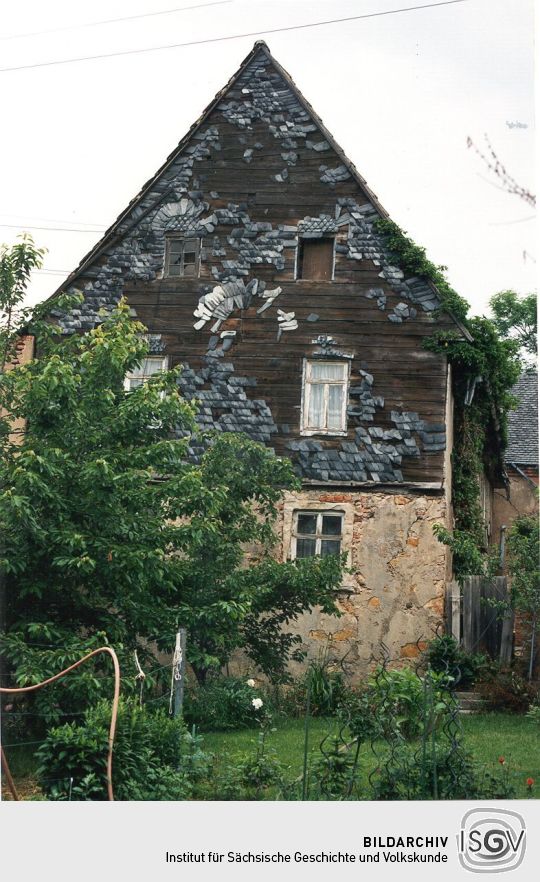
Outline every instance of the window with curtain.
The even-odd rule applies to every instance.
[[[293,531],[291,549],[292,559],[337,554],[341,552],[343,525],[343,513],[332,511],[296,511],[293,517]]]
[[[124,387],[128,392],[140,386],[151,377],[159,372],[167,369],[167,360],[166,356],[148,356],[141,362],[139,366],[133,368],[126,376],[124,382]]]
[[[346,431],[346,415],[349,366],[348,362],[318,361],[309,361],[305,361],[304,385],[304,396],[302,412],[302,429],[309,433],[342,433]]]

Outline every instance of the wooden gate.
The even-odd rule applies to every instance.
[[[448,629],[468,653],[483,652],[503,663],[509,663],[512,656],[514,617],[512,611],[503,612],[489,601],[503,601],[507,598],[508,588],[506,577],[487,578],[482,576],[465,577],[461,590],[457,582],[449,583],[447,597],[447,615]]]

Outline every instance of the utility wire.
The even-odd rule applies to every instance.
[[[94,233],[103,233],[106,229],[88,229],[68,227],[55,227],[39,226],[23,224],[8,224],[0,223],[0,227],[5,228],[10,228],[21,229],[22,226],[25,229],[71,232]]]
[[[530,221],[536,219],[536,215],[532,215],[524,218],[514,220],[497,222],[491,222],[487,225],[493,226],[504,225],[511,225]]]
[[[218,5],[224,5],[232,2],[232,0],[213,0],[213,2],[180,7],[147,13],[96,21],[51,28],[39,31],[0,36],[0,40],[19,39],[70,30],[76,30],[133,20],[167,15],[183,11],[195,10]]]
[[[97,60],[106,58],[140,54],[150,52],[229,41],[247,37],[252,37],[318,27],[334,24],[378,17],[431,8],[453,5],[460,3],[469,2],[469,0],[443,0],[443,2],[426,4],[360,15],[290,26],[286,26],[211,38],[202,39],[171,44],[85,56],[0,68],[0,72],[9,72],[67,64],[84,61]]]
[[[35,269],[30,272],[35,273],[41,273],[59,275],[66,275],[70,274],[73,270],[57,270],[45,268],[41,269]]]
[[[0,217],[4,218],[13,219],[35,221],[47,223],[62,224],[69,224],[76,222],[83,226],[100,227],[107,228],[102,222],[85,222],[74,218],[66,219],[55,219],[32,216],[3,213],[0,212]]]

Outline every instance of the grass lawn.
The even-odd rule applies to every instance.
[[[498,713],[461,716],[466,748],[473,754],[474,759],[496,774],[500,774],[499,757],[503,757],[512,782],[516,789],[516,798],[529,798],[526,780],[530,776],[535,780],[534,795],[540,794],[540,733],[537,724],[522,716]],[[276,723],[276,731],[268,735],[267,746],[275,750],[278,758],[287,767],[287,777],[293,780],[302,774],[304,735],[304,720],[281,720]],[[257,731],[237,731],[221,733],[209,733],[204,736],[204,749],[216,754],[217,762],[231,762],[236,757],[255,750],[257,739]],[[331,719],[315,719],[310,720],[309,739],[310,758],[316,759],[319,754],[319,746],[325,735],[336,731],[335,721]],[[378,761],[367,744],[361,747],[360,764],[362,784],[367,785],[370,772],[377,766]]]
[[[537,724],[522,716],[500,713],[466,715],[461,717],[466,747],[471,751],[476,762],[484,764],[487,769],[500,774],[499,757],[503,757],[511,779],[516,789],[516,798],[530,797],[525,783],[528,776],[535,780],[533,795],[540,795],[540,733]],[[304,735],[304,720],[279,719],[276,723],[276,730],[268,735],[267,746],[273,750],[286,768],[286,777],[292,781],[302,775]],[[205,733],[203,749],[215,755],[217,764],[234,764],[235,759],[255,751],[258,739],[258,730],[242,730],[233,732]],[[20,746],[7,751],[13,776],[22,798],[36,797],[40,793],[35,783],[35,756],[32,748]],[[320,754],[319,747],[325,735],[338,731],[334,719],[310,719],[309,736],[310,759],[316,759]],[[368,792],[368,775],[379,763],[368,745],[363,745],[360,755],[361,786]],[[3,786],[3,796],[10,797]]]

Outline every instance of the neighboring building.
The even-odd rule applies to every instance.
[[[524,516],[539,517],[539,501],[538,488],[539,484],[538,405],[538,373],[531,369],[523,373],[511,391],[518,402],[517,408],[509,413],[508,444],[505,454],[505,464],[508,477],[508,485],[506,490],[494,490],[493,505],[493,542],[500,542],[501,528],[505,527],[507,532],[517,517]],[[517,656],[530,652],[530,626],[522,615],[516,615],[514,634],[514,647]]]
[[[330,640],[340,657],[346,653],[351,672],[360,671],[383,640],[392,658],[416,656],[419,642],[428,640],[443,617],[445,587],[451,576],[448,550],[432,535],[435,522],[451,525],[452,400],[448,361],[424,348],[423,338],[447,329],[469,337],[454,317],[441,311],[437,290],[430,283],[407,275],[391,260],[376,225],[387,213],[264,43],[259,42],[163,165],[61,287],[84,292],[84,304],[67,315],[56,315],[65,333],[93,327],[102,307],[111,307],[123,294],[150,333],[151,355],[137,373],[127,378],[128,387],[165,366],[185,365],[179,384],[186,397],[198,399],[200,428],[243,432],[291,459],[304,484],[301,492],[285,494],[279,526],[283,559],[347,550],[352,570],[337,599],[344,616],[305,615],[300,628],[311,656]],[[196,459],[202,449],[194,443],[190,453]]]
[[[539,455],[538,432],[538,373],[532,369],[523,373],[511,392],[518,402],[517,408],[509,413],[508,438],[508,445],[504,455],[506,469],[509,481],[507,491],[500,489],[494,491],[493,510],[493,542],[500,542],[500,531],[502,526],[510,527],[515,518],[521,515],[538,515]]]

